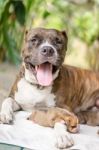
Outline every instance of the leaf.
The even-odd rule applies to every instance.
[[[16,18],[20,24],[20,25],[24,25],[25,23],[25,14],[26,12],[25,7],[22,1],[18,0],[20,1],[15,1],[13,0],[12,2],[14,7],[15,15],[16,13]]]
[[[46,9],[43,14],[43,18],[46,19],[50,14]]]
[[[1,14],[0,23],[1,24],[5,24],[3,23],[7,22],[9,15],[9,9],[11,2],[12,1],[7,1],[7,3],[4,3],[6,4],[2,6],[4,7],[2,12]]]
[[[35,2],[35,0],[27,0],[29,1],[25,1],[27,2],[26,5],[27,13],[30,11],[31,7]]]
[[[3,1],[5,0],[0,0],[0,19],[2,15],[2,14],[5,9],[6,6],[9,1],[10,0],[7,0]]]
[[[5,48],[7,53],[6,53],[8,57],[8,59],[14,63],[14,64],[18,65],[20,62],[18,51],[17,48],[18,50],[17,45],[15,41],[11,36],[6,30],[4,27],[3,29],[4,40]]]

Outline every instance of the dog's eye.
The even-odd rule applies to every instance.
[[[31,41],[32,43],[33,41],[33,43],[37,41],[37,39],[36,38],[32,38]]]
[[[62,44],[62,41],[58,38],[56,36],[55,40],[56,44]]]

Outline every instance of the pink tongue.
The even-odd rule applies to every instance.
[[[52,65],[48,63],[44,63],[46,64],[42,64],[37,67],[37,79],[39,84],[43,86],[49,86],[52,82]]]

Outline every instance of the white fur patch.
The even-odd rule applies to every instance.
[[[18,103],[19,103],[24,110],[29,110],[33,109],[33,107],[37,105],[38,103],[40,107],[40,102],[42,107],[42,103],[43,103],[46,105],[44,106],[51,107],[55,106],[55,95],[51,93],[52,87],[53,86],[45,87],[45,88],[41,90],[42,89],[37,88],[37,86],[33,85],[28,82],[27,82],[25,78],[22,78],[18,83],[18,90],[15,94],[15,99],[17,102]]]
[[[54,80],[58,77],[59,71],[58,69],[53,75],[53,80]]]
[[[31,72],[27,69],[25,67],[25,79],[29,82],[34,84],[38,84],[38,82],[36,78],[35,77],[32,72]]]
[[[3,103],[2,106],[0,116],[0,121],[3,123],[11,123],[9,122],[13,120],[12,119],[13,115],[12,117],[13,111],[12,102],[12,98],[6,98]]]
[[[74,143],[71,137],[70,132],[69,134],[66,130],[66,126],[62,123],[58,122],[56,123],[55,124],[54,128],[56,139],[56,146],[61,149],[67,148],[73,146]]]
[[[10,123],[8,122],[12,121],[12,117],[13,111],[12,103],[13,99],[11,98],[6,98],[2,104],[2,106],[0,116],[0,121],[3,123]]]

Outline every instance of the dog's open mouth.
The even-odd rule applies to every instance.
[[[43,63],[39,65],[34,66],[30,63],[31,70],[34,72],[35,70],[36,77],[39,84],[43,86],[47,86],[51,85],[51,84],[53,80],[53,73],[55,73],[57,69],[57,66],[54,65],[48,62],[44,62],[46,63]]]

